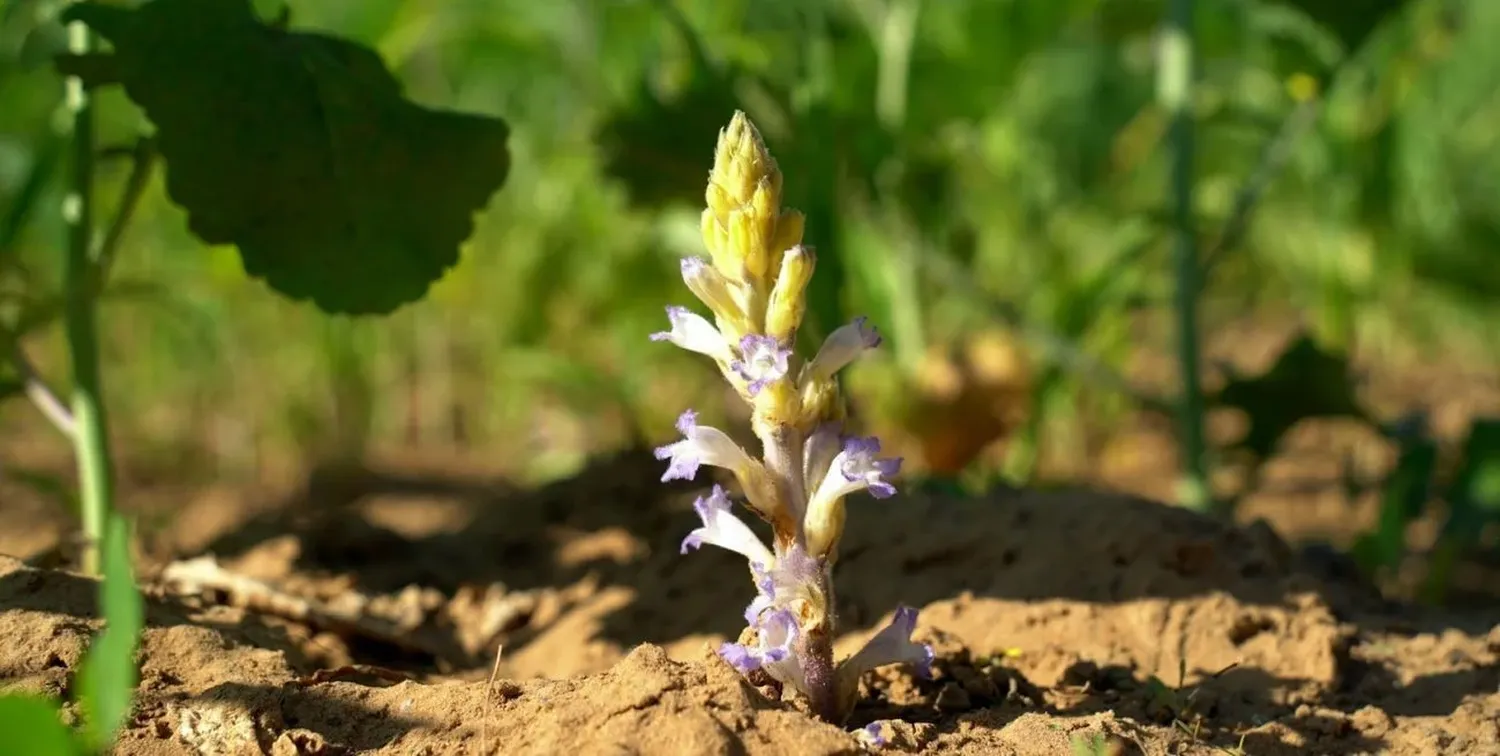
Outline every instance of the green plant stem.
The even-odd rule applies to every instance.
[[[65,325],[73,376],[72,413],[75,424],[73,439],[79,482],[84,537],[83,570],[96,575],[101,565],[100,551],[105,523],[112,508],[113,474],[100,375],[96,313],[96,263],[92,249],[93,215],[94,112],[90,94],[79,77],[67,77],[65,103],[72,118],[72,166],[69,191],[63,209],[68,228],[66,261],[64,267]],[[74,21],[67,29],[69,52],[75,55],[88,55],[93,45],[92,35],[85,25]]]
[[[1194,179],[1193,174],[1194,136],[1192,115],[1193,67],[1193,13],[1195,0],[1171,0],[1166,27],[1160,40],[1158,94],[1163,105],[1170,114],[1171,186],[1175,235],[1174,264],[1177,280],[1174,306],[1177,317],[1179,367],[1181,375],[1179,411],[1182,478],[1179,498],[1183,505],[1200,510],[1211,510],[1214,506],[1208,483],[1202,397],[1200,380],[1197,312],[1200,274],[1193,214]]]

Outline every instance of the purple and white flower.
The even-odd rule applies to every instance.
[[[878,439],[871,437],[865,438],[853,437],[845,440],[843,449],[833,458],[823,478],[809,500],[808,512],[812,513],[836,500],[858,491],[868,489],[875,498],[886,498],[895,494],[896,488],[888,481],[898,473],[902,462],[902,458],[879,458],[880,446]]]
[[[917,674],[924,678],[931,678],[934,653],[929,645],[915,642],[910,638],[916,627],[918,609],[902,606],[897,608],[891,622],[870,638],[860,650],[840,665],[839,675],[844,685],[853,685],[865,672],[891,664],[904,663],[913,665]]]
[[[794,614],[790,610],[776,609],[762,614],[751,625],[756,631],[756,639],[750,643],[742,644],[725,642],[718,650],[719,656],[743,674],[761,668],[774,679],[805,694],[807,687],[800,661],[793,650],[801,631]]]
[[[668,341],[684,349],[706,355],[722,362],[727,362],[733,358],[729,345],[719,330],[705,318],[683,307],[671,306],[666,308],[671,327],[669,331],[659,332],[650,335],[651,341]]]
[[[685,437],[680,441],[656,448],[655,457],[660,460],[670,460],[668,468],[661,479],[664,483],[675,479],[692,480],[701,464],[719,467],[741,474],[753,465],[749,455],[725,433],[713,427],[698,425],[696,421],[697,415],[693,410],[687,410],[677,419],[676,428]]]
[[[767,568],[752,560],[750,566],[757,590],[757,594],[745,610],[745,618],[748,625],[755,625],[760,615],[775,605],[775,581]]]
[[[709,496],[698,498],[693,506],[703,522],[702,526],[691,531],[684,539],[681,545],[681,553],[700,548],[705,544],[712,545],[741,554],[749,560],[752,566],[764,570],[774,564],[774,555],[755,534],[746,523],[730,512],[732,502],[722,486],[715,485]]]
[[[805,375],[810,379],[816,381],[827,380],[865,351],[876,348],[883,342],[875,327],[868,324],[867,318],[861,316],[854,319],[852,323],[837,328],[828,336],[811,362],[807,366]]]
[[[844,441],[838,422],[827,422],[819,425],[808,437],[804,444],[803,480],[812,483],[820,482],[825,478],[833,462],[843,447]]]
[[[888,745],[888,741],[883,734],[883,727],[885,720],[876,720],[853,732],[854,736],[865,746],[878,748]]]
[[[767,385],[786,376],[792,349],[784,348],[774,337],[752,334],[742,338],[739,347],[741,358],[730,362],[730,369],[734,371],[747,382],[747,389],[750,396],[755,396]]]
[[[777,610],[764,614],[754,625],[758,631],[756,641],[747,644],[723,643],[718,652],[723,659],[742,673],[763,669],[779,679],[776,667],[784,667],[788,659],[795,663],[791,647],[799,632],[795,618],[790,611]]]

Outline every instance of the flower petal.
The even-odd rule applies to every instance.
[[[896,611],[891,622],[877,633],[855,654],[840,665],[839,672],[842,685],[854,685],[865,672],[890,664],[907,663],[915,665],[917,674],[924,678],[930,678],[934,654],[930,646],[912,641],[911,635],[916,625],[918,611],[910,607],[900,606]]]
[[[710,495],[696,499],[694,506],[704,525],[690,532],[681,544],[681,554],[699,548],[705,543],[738,553],[746,557],[753,566],[761,565],[763,569],[774,563],[774,555],[744,522],[730,512],[732,503],[728,495],[721,486],[715,485]]]
[[[821,423],[809,436],[804,446],[803,481],[820,482],[826,477],[834,459],[840,451],[843,444],[838,422]]]
[[[706,355],[718,360],[728,362],[732,357],[732,352],[728,343],[718,329],[705,318],[683,307],[677,306],[666,307],[671,329],[668,331],[650,334],[651,341],[668,341],[684,349]]]
[[[724,642],[717,651],[718,655],[727,663],[742,673],[747,673],[761,667],[761,660],[754,652],[754,647],[730,642]]]
[[[747,453],[726,434],[713,427],[696,425],[696,412],[687,409],[678,419],[677,428],[684,436],[683,440],[654,449],[658,460],[670,460],[668,469],[660,480],[664,482],[676,479],[692,480],[701,464],[720,467],[742,475],[751,468],[751,461]]]
[[[763,668],[775,679],[806,694],[806,685],[800,661],[794,652],[794,644],[800,632],[795,616],[791,611],[778,609],[763,614],[757,626]]]
[[[761,614],[775,605],[775,581],[771,573],[766,567],[752,560],[750,566],[757,590],[757,595],[747,607],[745,611],[745,617],[747,624],[754,625]]]
[[[885,498],[895,494],[895,489],[888,479],[898,474],[902,463],[902,458],[877,458],[881,447],[877,438],[851,437],[845,440],[843,448],[832,460],[818,487],[810,498],[809,511],[826,502],[866,489],[877,498]]]
[[[815,381],[827,380],[866,350],[878,347],[882,340],[875,328],[867,324],[867,318],[862,316],[854,319],[852,323],[837,328],[827,337],[814,358],[808,365],[806,374],[809,379]]]

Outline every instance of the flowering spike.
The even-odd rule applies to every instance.
[[[746,556],[756,593],[743,613],[748,627],[740,642],[722,644],[719,656],[745,674],[758,670],[807,699],[813,711],[830,722],[842,722],[853,706],[859,676],[865,669],[900,661],[930,665],[931,649],[910,641],[916,610],[903,609],[860,653],[836,667],[831,640],[835,631],[831,574],[845,518],[845,496],[865,489],[880,498],[896,493],[891,480],[899,471],[900,459],[880,459],[878,440],[843,436],[843,403],[834,374],[881,340],[862,317],[832,333],[810,362],[791,350],[805,313],[808,286],[816,264],[812,249],[802,245],[805,219],[798,211],[780,207],[784,179],[750,119],[738,112],[719,136],[700,223],[708,260],[692,257],[682,261],[682,277],[691,292],[713,312],[713,323],[680,307],[667,310],[672,329],[651,336],[714,357],[723,373],[751,407],[751,426],[763,447],[762,459],[755,459],[720,430],[699,425],[692,410],[683,413],[676,425],[683,439],[656,449],[656,457],[669,462],[662,480],[692,479],[703,464],[733,470],[750,508],[770,523],[774,539],[769,548],[732,512],[729,495],[718,485],[694,504],[701,523],[682,540],[683,553],[711,544]],[[868,743],[884,742],[879,727],[860,731]]]

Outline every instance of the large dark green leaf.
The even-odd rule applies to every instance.
[[[458,260],[460,243],[473,231],[473,215],[503,183],[509,171],[508,126],[499,119],[431,110],[409,102],[376,53],[351,42],[319,34],[291,32],[259,22],[247,0],[157,0],[132,9],[88,1],[69,8],[64,17],[85,22],[114,45],[113,55],[59,59],[59,67],[96,85],[118,82],[156,125],[171,198],[187,209],[190,229],[206,243],[237,245],[247,271],[290,299],[311,299],[324,311],[353,314],[385,313],[418,299]]]

